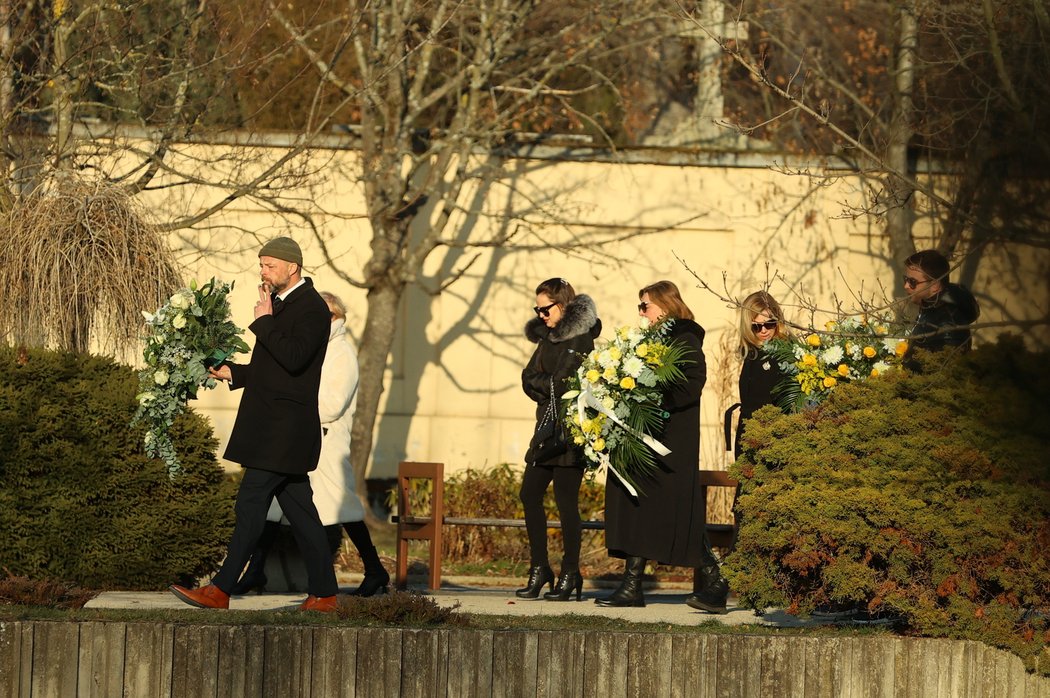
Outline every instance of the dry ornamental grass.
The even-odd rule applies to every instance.
[[[0,218],[0,282],[7,292],[0,295],[0,333],[9,344],[73,350],[80,352],[93,351],[127,357],[136,352],[142,324],[141,310],[152,310],[182,284],[174,255],[142,205],[117,186],[89,183],[66,173],[50,180]]]

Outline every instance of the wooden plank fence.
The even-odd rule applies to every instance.
[[[141,623],[13,621],[0,623],[0,698],[64,698],[68,696],[187,698],[246,696],[293,698],[371,697],[528,698],[541,696],[726,698],[759,696],[850,697],[1050,698],[1050,680],[1027,674],[1018,658],[976,642],[885,637],[827,637],[503,630],[187,625]]]

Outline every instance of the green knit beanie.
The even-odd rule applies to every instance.
[[[303,263],[303,259],[302,252],[299,246],[293,239],[286,237],[278,237],[266,243],[261,249],[259,253],[259,257],[267,256],[295,263],[302,267]]]

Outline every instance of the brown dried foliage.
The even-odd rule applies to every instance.
[[[69,583],[50,580],[32,580],[27,577],[7,574],[6,578],[0,579],[0,605],[13,605],[45,607],[63,609],[80,609],[98,593]]]

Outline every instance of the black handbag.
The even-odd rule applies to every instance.
[[[538,424],[525,456],[525,460],[527,464],[543,463],[568,452],[568,443],[563,425],[559,419],[555,407],[554,385],[552,376],[551,381],[551,397],[546,411]]]

